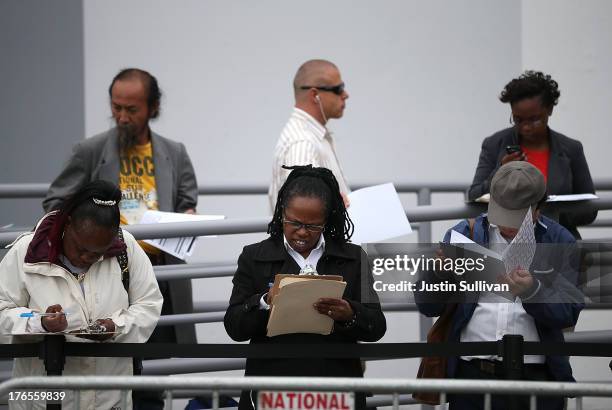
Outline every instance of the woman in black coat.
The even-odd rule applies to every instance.
[[[268,345],[272,350],[276,344],[339,344],[378,341],[386,332],[386,322],[376,295],[372,287],[372,276],[367,266],[362,266],[363,250],[358,246],[348,243],[353,229],[335,178],[327,168],[295,167],[280,190],[272,220],[268,227],[269,238],[261,242],[246,246],[238,259],[238,268],[233,279],[233,290],[224,320],[226,331],[233,340]],[[321,298],[312,308],[334,320],[334,327],[329,335],[299,333],[267,337],[266,332],[270,304],[269,287],[277,273],[296,274],[315,270],[323,275],[340,275],[347,284],[342,299]],[[359,358],[343,359],[316,358],[312,359],[247,359],[245,376],[257,376],[363,377],[363,370]],[[241,396],[239,409],[253,409],[257,400],[256,392],[244,391]],[[355,408],[365,408],[365,396],[357,393]]]
[[[589,169],[581,143],[549,128],[548,121],[560,95],[557,82],[549,76],[540,72],[526,71],[523,75],[509,82],[501,93],[500,101],[510,104],[512,126],[485,138],[472,184],[468,192],[468,200],[474,200],[489,192],[491,179],[499,167],[510,161],[528,161],[538,168],[547,178],[547,191],[548,195],[595,193]],[[556,219],[578,239],[580,238],[576,226],[590,224],[596,217],[597,211],[563,212],[557,215],[544,208],[544,213]]]

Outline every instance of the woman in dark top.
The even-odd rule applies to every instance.
[[[474,200],[489,192],[491,178],[500,166],[511,161],[529,161],[545,175],[548,195],[594,193],[594,187],[581,143],[549,128],[548,121],[560,95],[557,82],[541,72],[527,71],[525,73],[509,82],[501,93],[500,100],[504,103],[509,103],[511,108],[510,122],[514,125],[498,132],[484,139],[474,178],[468,193],[469,200]],[[563,212],[558,215],[560,223],[568,229],[576,238],[580,238],[576,226],[589,224],[596,218],[597,212],[587,211],[585,212]]]
[[[226,331],[233,340],[268,345],[272,350],[276,344],[336,344],[378,341],[386,332],[386,322],[376,295],[372,287],[372,277],[367,267],[362,271],[363,249],[348,242],[353,230],[352,222],[348,216],[335,178],[327,168],[295,167],[280,190],[272,220],[268,227],[269,238],[261,242],[246,246],[238,259],[238,268],[233,279],[233,290],[224,321]],[[270,303],[269,286],[277,273],[292,274],[315,272],[319,274],[341,275],[347,284],[342,299],[322,298],[311,308],[335,321],[330,335],[298,333],[267,337],[266,332]],[[310,359],[247,359],[245,376],[363,377],[363,371],[359,358],[339,359],[321,357]],[[238,409],[253,409],[257,401],[257,392],[243,391]],[[357,409],[365,409],[365,396],[357,393],[355,403]]]

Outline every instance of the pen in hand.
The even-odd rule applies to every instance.
[[[68,315],[68,313],[66,312],[56,312],[50,313],[30,312],[20,313],[19,317],[27,318],[40,317],[53,317],[61,315]]]

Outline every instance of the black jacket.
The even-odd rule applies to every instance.
[[[548,195],[594,193],[594,188],[587,162],[584,155],[582,144],[578,141],[570,138],[549,128],[549,136],[550,155],[548,168],[547,191]],[[468,200],[474,200],[483,195],[490,192],[490,185],[492,177],[501,165],[501,159],[506,153],[505,146],[520,144],[519,137],[513,127],[500,131],[484,139],[478,163],[473,180],[468,192]],[[576,226],[589,224],[596,218],[597,212],[588,211],[584,212],[560,213],[559,222],[571,232],[574,236],[579,238]]]
[[[356,315],[356,324],[348,329],[337,323],[330,335],[304,334],[293,334],[270,337],[266,337],[266,327],[270,311],[259,309],[259,302],[277,273],[299,274],[300,268],[286,250],[282,239],[269,238],[261,242],[246,246],[238,259],[238,268],[233,279],[233,290],[224,320],[226,330],[230,337],[237,341],[249,341],[253,344],[266,344],[273,348],[273,344],[316,344],[370,342],[379,340],[386,332],[386,321],[381,309],[377,296],[372,287],[372,277],[367,265],[365,254],[360,247],[352,244],[342,244],[326,239],[325,250],[316,267],[318,274],[341,275],[347,283],[343,298],[349,301]],[[245,375],[259,376],[363,377],[360,359],[321,359],[247,359]],[[247,393],[243,392],[240,408],[251,408]],[[254,395],[253,402],[258,399]]]

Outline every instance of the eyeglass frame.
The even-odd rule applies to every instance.
[[[316,90],[331,92],[339,96],[343,96],[342,95],[345,91],[345,83],[343,82],[339,84],[334,86],[309,86],[305,85],[300,87],[300,89],[304,90],[313,89],[318,89]]]
[[[323,233],[325,230],[326,226],[324,225],[305,224],[300,222],[287,219],[284,216],[282,219],[282,223],[284,224],[288,224],[294,228],[297,231],[303,228],[309,232],[316,233]]]
[[[528,125],[531,127],[536,127],[544,123],[544,120],[541,115],[538,119],[526,119],[516,122],[514,119],[514,117],[511,113],[510,116],[509,120],[510,124],[514,126],[519,127],[523,124]]]

